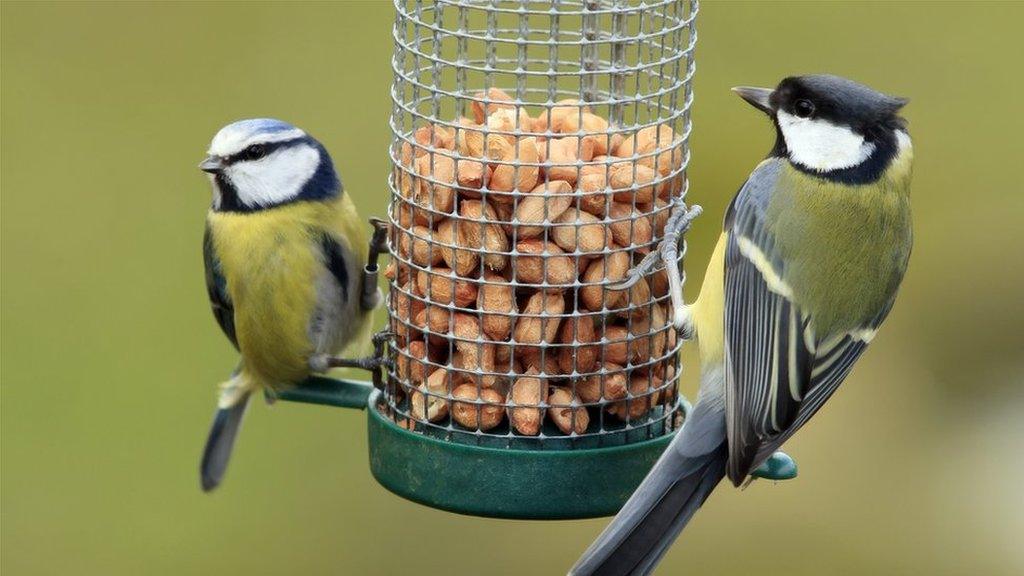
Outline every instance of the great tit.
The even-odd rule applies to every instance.
[[[217,487],[223,477],[249,397],[258,391],[273,399],[275,392],[334,366],[361,365],[359,361],[346,361],[333,357],[355,341],[368,341],[369,313],[381,299],[376,287],[375,253],[372,266],[367,266],[367,234],[355,207],[343,189],[326,148],[306,132],[278,119],[249,119],[227,125],[215,135],[200,169],[208,174],[214,196],[207,216],[203,247],[207,290],[214,317],[242,358],[229,380],[221,385],[217,410],[201,460],[201,486],[205,492]]]
[[[725,475],[737,486],[814,415],[842,382],[891,309],[911,252],[912,234],[909,192],[913,151],[904,120],[897,114],[907,100],[888,96],[851,80],[829,75],[787,77],[774,89],[735,87],[734,92],[771,118],[776,129],[775,146],[742,186],[729,207],[698,299],[683,311],[683,333],[698,339],[703,374],[697,402],[675,438],[624,507],[571,570],[572,575],[649,574],[703,502]]]

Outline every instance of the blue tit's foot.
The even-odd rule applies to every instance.
[[[328,368],[354,368],[369,371],[374,371],[388,364],[387,360],[383,358],[372,357],[356,358],[352,359],[348,358],[328,357],[326,360]]]
[[[379,254],[386,253],[388,249],[387,234],[389,230],[389,225],[387,221],[372,216],[369,221],[374,230],[370,243],[369,261],[375,263],[376,258]]]
[[[755,479],[760,478],[776,481],[789,480],[797,477],[798,473],[798,468],[795,460],[783,452],[779,451],[773,454],[767,459],[756,469],[752,472],[748,481],[744,487]]]
[[[383,355],[377,352],[379,348],[382,353],[383,349],[383,345],[385,344],[394,338],[395,334],[394,332],[384,330],[374,334],[372,337],[372,342],[374,345],[376,355]]]
[[[274,389],[270,387],[264,387],[263,392],[265,401],[268,405],[272,405],[277,402],[278,398],[278,392]]]

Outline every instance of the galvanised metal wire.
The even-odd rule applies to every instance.
[[[388,308],[394,340],[384,400],[388,412],[406,428],[448,440],[494,446],[564,449],[630,443],[665,434],[677,427],[682,397],[676,393],[681,341],[672,327],[666,271],[652,273],[624,293],[607,290],[622,278],[611,262],[633,264],[659,246],[669,214],[686,195],[697,0],[582,0],[542,1],[396,0],[390,202],[392,264]],[[481,293],[513,295],[511,309],[485,310]],[[533,430],[512,424],[513,415],[539,415],[546,424]],[[523,220],[529,198],[542,204],[543,218]],[[600,249],[583,247],[583,234],[599,234]],[[430,407],[475,418],[431,417]],[[503,422],[494,428],[480,423],[497,411]],[[531,398],[514,398],[511,390],[521,385]],[[551,402],[546,391],[565,390],[560,401]],[[550,423],[560,413],[566,433]],[[516,383],[532,376],[540,387]]]

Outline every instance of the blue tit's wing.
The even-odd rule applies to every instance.
[[[321,238],[321,249],[323,253],[325,266],[337,282],[341,290],[341,297],[343,302],[348,302],[350,283],[350,276],[345,257],[345,253],[342,247],[337,240],[328,234],[323,234]]]
[[[228,293],[226,280],[220,269],[220,263],[214,251],[210,230],[208,226],[204,232],[203,249],[206,285],[211,309],[217,322],[237,350],[238,346],[234,321],[234,309]]]
[[[727,428],[729,440],[728,476],[737,485],[807,421],[835,391],[865,347],[868,339],[853,333],[834,335],[816,335],[807,315],[802,311],[785,279],[787,255],[779,249],[765,219],[767,206],[776,188],[784,159],[769,159],[758,167],[734,199],[726,218],[725,228],[729,235],[726,253],[725,304],[725,341]],[[884,310],[873,324],[876,328],[886,314]]]

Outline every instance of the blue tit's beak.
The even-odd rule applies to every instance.
[[[223,170],[225,166],[223,159],[217,156],[210,155],[199,164],[199,169],[210,174],[216,174]]]
[[[771,114],[773,110],[770,101],[770,96],[774,93],[772,89],[753,87],[733,87],[732,90],[738,95],[756,108],[766,113]]]

